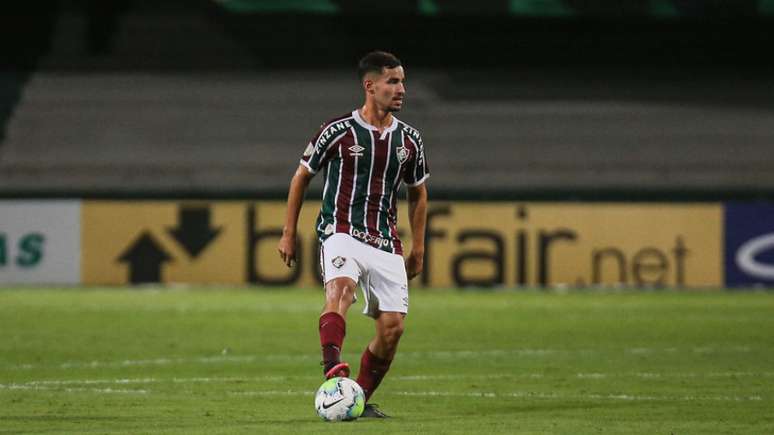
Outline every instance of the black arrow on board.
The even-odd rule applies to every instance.
[[[179,244],[185,248],[191,258],[195,258],[217,237],[222,228],[215,228],[211,227],[210,216],[210,211],[208,207],[181,207],[178,212],[178,228],[167,228],[168,233],[177,240]]]
[[[156,241],[148,231],[144,231],[119,258],[118,261],[129,265],[129,282],[133,284],[150,283],[161,282],[160,274],[162,264],[173,260]]]

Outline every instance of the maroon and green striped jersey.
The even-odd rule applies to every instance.
[[[324,169],[325,179],[321,209],[316,224],[316,230],[321,241],[335,233],[346,233],[363,242],[382,250],[401,255],[403,251],[397,228],[397,198],[401,182],[413,187],[422,184],[429,176],[421,136],[417,130],[394,117],[392,124],[380,133],[377,128],[367,123],[356,110],[351,113],[324,123],[303,154],[301,162],[312,174]]]

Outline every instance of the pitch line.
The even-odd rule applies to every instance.
[[[452,359],[490,357],[528,356],[537,357],[582,354],[586,355],[619,353],[639,355],[688,352],[698,354],[729,353],[748,353],[754,350],[748,346],[705,346],[682,349],[672,347],[666,348],[653,348],[597,349],[549,349],[532,348],[491,350],[421,351],[409,352],[401,352],[400,359],[417,359],[421,358],[438,359]],[[187,364],[210,364],[249,363],[263,361],[298,361],[298,362],[319,360],[319,354],[302,354],[247,355],[241,356],[220,355],[207,357],[188,358],[180,357],[162,357],[151,359],[128,359],[120,361],[73,361],[62,363],[58,365],[12,364],[5,367],[11,370],[31,370],[44,367],[57,367],[61,369],[102,368],[119,367],[176,365]],[[360,354],[345,354],[349,357],[357,358]]]
[[[25,387],[41,387],[79,385],[98,385],[111,384],[118,385],[141,384],[174,383],[181,384],[251,382],[284,382],[296,380],[319,380],[321,376],[269,375],[263,376],[233,377],[150,378],[89,379],[59,379],[35,380],[5,385],[0,383],[0,389],[5,389]],[[614,373],[575,373],[575,377],[580,379],[635,378],[649,379],[670,378],[719,378],[750,377],[774,377],[774,372],[717,372],[701,373],[697,372],[657,373],[652,372]],[[441,380],[496,380],[519,379],[538,379],[553,378],[542,373],[493,373],[480,375],[453,374],[443,375],[394,375],[389,378],[394,381],[405,381],[409,382]],[[563,374],[552,377],[565,377]]]
[[[694,402],[716,401],[729,402],[763,401],[762,397],[757,395],[749,396],[668,396],[616,394],[566,394],[520,391],[503,393],[487,392],[469,392],[465,393],[438,391],[382,391],[381,395],[392,395],[414,397],[452,397],[475,398],[512,398],[535,399],[564,400],[598,400],[631,401]],[[136,394],[145,395],[151,392],[145,389],[135,390],[104,388],[67,388],[63,390],[45,386],[13,385],[0,385],[0,389],[44,391],[63,391],[69,393],[122,394]],[[267,391],[233,391],[226,394],[238,396],[314,396],[314,391],[276,390],[269,390]]]
[[[179,384],[213,383],[284,382],[298,380],[320,380],[321,376],[266,375],[264,376],[230,377],[152,378],[87,379],[58,379],[36,380],[10,384],[0,384],[0,389],[32,389],[36,387],[60,387],[72,385],[80,386],[87,385],[116,385],[172,383]],[[638,373],[577,373],[573,376],[579,379],[636,378],[648,379],[671,378],[699,378],[774,377],[774,372],[720,372],[700,373],[696,372],[670,373],[636,372]],[[446,375],[395,375],[388,378],[394,381],[402,381],[409,382],[443,380],[497,380],[520,379],[542,379],[556,377],[565,377],[564,375],[550,376],[540,373],[492,373],[480,375],[452,374]]]
[[[8,385],[0,384],[0,390],[43,391],[77,393],[84,392],[102,394],[148,394],[149,390],[139,389],[134,390],[124,389],[102,388],[66,388],[64,389],[47,386],[38,385],[16,384],[10,384]]]
[[[385,391],[381,394],[389,394],[403,396],[434,397],[503,398],[521,398],[577,400],[662,401],[763,401],[762,397],[758,395],[744,396],[695,396],[691,395],[683,396],[668,396],[617,394],[565,394],[521,391],[502,393],[486,392],[404,391]],[[178,378],[162,379],[150,378],[99,380],[56,380],[34,381],[18,384],[0,384],[0,390],[56,391],[73,392],[85,392],[101,394],[149,394],[150,390],[142,389],[125,389],[69,387],[69,385],[89,385],[112,384],[126,385],[134,384],[177,383],[185,384],[190,383],[238,382],[260,381],[269,379],[284,380],[288,378],[272,376],[268,377],[238,378],[233,377],[215,378],[200,377],[192,378]],[[282,390],[269,390],[267,391],[247,391],[227,392],[231,395],[264,396],[283,396],[313,395],[314,391]],[[415,376],[401,377],[397,376],[395,380],[422,380]],[[305,378],[319,379],[319,377],[306,376]],[[461,378],[475,378],[469,376]]]
[[[92,379],[42,380],[29,381],[21,383],[7,384],[0,384],[0,389],[32,389],[39,388],[52,389],[57,386],[61,387],[73,385],[79,386],[88,385],[119,385],[142,384],[159,384],[166,383],[185,384],[208,383],[231,383],[264,382],[268,381],[283,382],[295,380],[321,380],[321,376],[281,376],[271,375],[269,376],[237,377],[204,377],[182,378],[169,378],[165,379],[155,378],[109,379]],[[453,379],[498,379],[515,377],[509,374],[499,375],[444,375],[392,376],[391,380],[400,381],[442,380]],[[532,374],[517,377],[543,377],[542,375]]]
[[[757,395],[749,396],[668,396],[616,394],[566,394],[520,391],[504,393],[486,392],[469,392],[465,393],[459,392],[431,391],[380,391],[380,395],[390,395],[414,397],[452,397],[496,399],[501,398],[545,399],[554,400],[598,400],[631,401],[697,402],[712,401],[732,402],[763,401],[762,397]],[[314,396],[314,391],[280,390],[270,390],[266,391],[245,391],[229,392],[229,394],[239,396]]]

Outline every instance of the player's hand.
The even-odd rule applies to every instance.
[[[289,267],[294,267],[296,260],[296,241],[294,236],[286,235],[284,233],[278,245],[278,251],[284,263]]]
[[[408,257],[405,259],[405,263],[407,275],[408,279],[411,280],[422,272],[423,266],[424,252],[420,252],[412,250]]]

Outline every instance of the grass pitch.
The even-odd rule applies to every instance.
[[[774,293],[692,293],[670,292],[578,293],[413,291],[406,332],[392,370],[372,399],[395,418],[387,420],[360,420],[349,423],[323,423],[313,411],[313,393],[322,382],[316,321],[322,302],[321,291],[245,289],[153,290],[97,289],[0,289],[0,433],[124,433],[128,434],[353,433],[708,434],[774,434]],[[361,353],[373,331],[372,321],[358,313],[360,301],[350,314],[343,357],[357,367]]]

